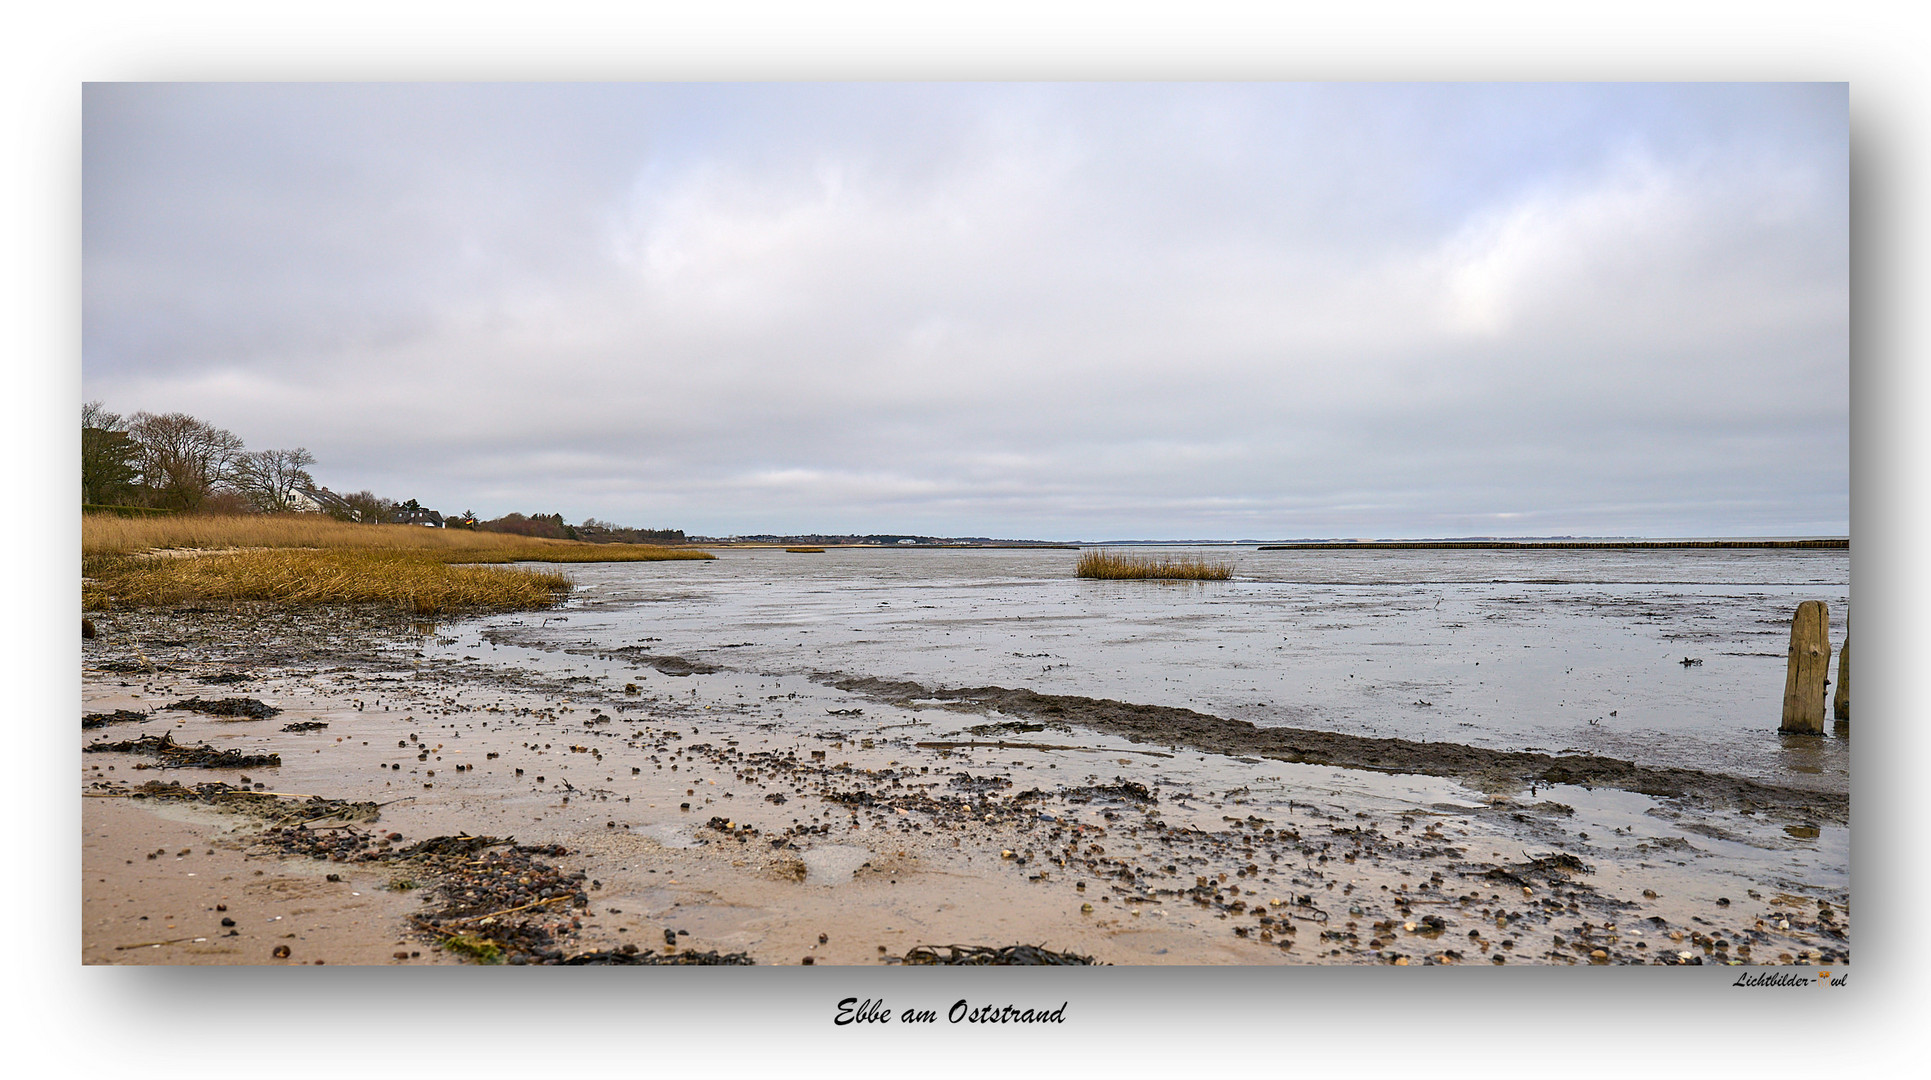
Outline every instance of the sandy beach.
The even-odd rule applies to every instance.
[[[83,651],[82,712],[124,718],[82,732],[82,742],[140,745],[79,755],[83,801],[83,962],[94,964],[742,963],[879,965],[1005,949],[1004,957],[1123,964],[1819,964],[1849,960],[1848,892],[1802,888],[1786,873],[1713,870],[1714,848],[1777,846],[1847,824],[1847,802],[1718,774],[1374,739],[1304,738],[1199,714],[1007,689],[1002,695],[868,679],[774,675],[646,649],[567,657],[569,665],[529,670],[463,663],[462,650],[513,646],[454,619],[433,625],[373,609],[226,607],[196,611],[102,613]],[[149,750],[164,733],[172,745],[278,757],[278,765],[172,768]],[[199,711],[234,698],[280,710],[260,720]]]

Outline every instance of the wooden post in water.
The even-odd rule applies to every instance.
[[[1848,691],[1850,678],[1848,628],[1846,639],[1839,653],[1836,687],[1833,703],[1833,716],[1836,721],[1848,723],[1849,719]]]
[[[1830,653],[1827,606],[1821,601],[1806,601],[1799,605],[1792,622],[1781,727],[1782,732],[1820,734],[1824,731],[1825,684],[1828,677]]]

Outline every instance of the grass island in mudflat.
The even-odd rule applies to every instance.
[[[83,641],[84,959],[87,963],[878,964],[970,963],[1520,965],[1836,964],[1849,959],[1848,726],[1805,738],[1775,732],[1789,611],[1808,599],[1828,602],[1841,642],[1847,551],[1270,551],[1225,547],[1135,553],[1227,568],[1187,589],[1079,576],[1086,551],[845,548],[829,563],[771,547],[622,549],[425,529],[179,518],[88,523]],[[557,575],[531,591],[464,592],[442,572]],[[282,578],[245,560],[267,553],[313,560]]]

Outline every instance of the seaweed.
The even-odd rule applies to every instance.
[[[922,945],[909,949],[900,962],[909,965],[982,966],[1078,966],[1099,964],[1093,957],[1067,952],[1056,952],[1040,946],[1014,945],[999,947],[950,945],[937,947]]]
[[[489,848],[514,844],[514,837],[502,838],[462,834],[453,836],[440,836],[421,841],[397,852],[398,857],[408,857],[422,855],[453,855],[472,854]]]
[[[688,948],[679,953],[657,954],[650,950],[640,950],[636,946],[627,944],[616,949],[588,952],[569,957],[558,962],[562,966],[629,966],[652,965],[707,966],[753,966],[756,962],[746,953],[721,953],[714,950],[701,953]]]
[[[113,673],[161,673],[177,671],[173,667],[153,664],[142,660],[120,660],[103,662],[95,666],[98,671]]]
[[[176,702],[165,707],[174,710],[184,710],[219,716],[238,716],[250,719],[268,719],[279,714],[282,710],[254,699],[246,698],[204,699],[197,697]]]
[[[96,742],[83,747],[84,752],[115,752],[147,754],[162,758],[161,768],[193,767],[222,768],[279,767],[283,762],[278,754],[245,754],[237,750],[219,751],[206,744],[192,747],[174,743],[169,732],[158,736],[148,736],[116,743]]]
[[[146,722],[149,718],[148,714],[127,710],[116,710],[111,713],[94,713],[84,714],[81,724],[83,730],[100,728],[110,724],[128,722]]]
[[[275,825],[299,825],[331,818],[347,821],[373,821],[379,818],[380,805],[373,802],[328,799],[320,796],[294,797],[277,793],[256,792],[245,786],[237,787],[220,782],[208,782],[189,787],[176,782],[150,781],[128,791],[129,798],[149,798],[167,801],[194,801],[253,816]],[[298,850],[298,845],[277,842],[276,847],[286,852]],[[308,848],[300,848],[298,853],[313,854]]]
[[[302,733],[327,729],[330,725],[326,722],[314,721],[308,721],[287,724],[280,731],[291,733]]]

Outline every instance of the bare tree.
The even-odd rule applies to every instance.
[[[371,523],[393,522],[395,516],[394,503],[367,490],[339,497],[343,507],[340,512],[331,512],[340,519]]]
[[[159,506],[187,510],[199,509],[214,491],[231,480],[234,465],[243,452],[243,442],[234,434],[182,413],[156,414],[137,412],[128,423],[128,432],[139,448],[136,467],[151,499]]]
[[[292,450],[266,450],[241,455],[236,459],[230,485],[259,512],[285,512],[293,509],[292,502],[295,491],[313,487],[313,479],[305,469],[316,462],[314,456],[303,447]]]
[[[100,401],[93,401],[82,404],[81,454],[82,494],[83,504],[114,504],[129,496],[137,474],[135,464],[139,449],[127,432],[126,423],[120,415],[108,411]]]

